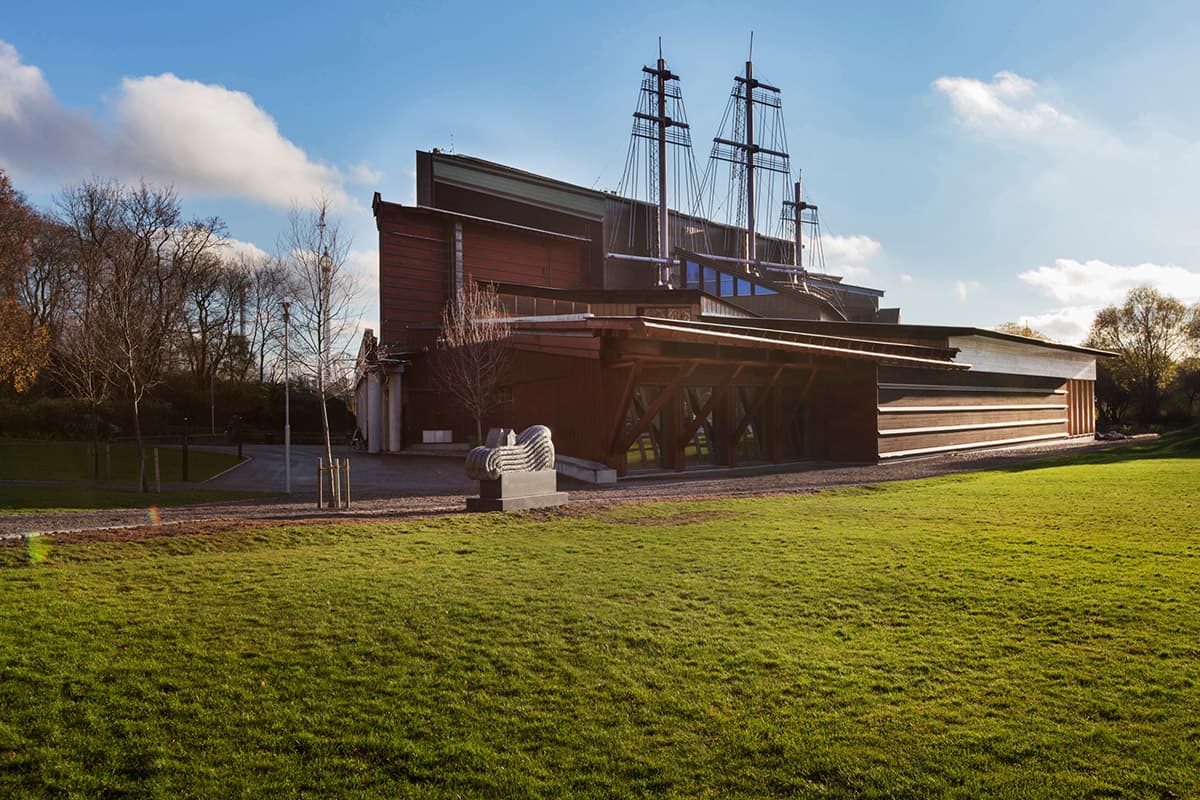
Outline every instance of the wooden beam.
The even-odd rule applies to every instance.
[[[609,434],[607,439],[609,453],[613,451],[620,435],[636,385],[637,378],[640,373],[640,362],[624,362],[621,367],[628,365],[629,371],[619,396],[616,410],[610,426]],[[621,452],[628,447],[620,448]]]
[[[617,448],[618,452],[626,450],[649,426],[655,416],[676,394],[679,387],[695,371],[697,364],[690,363],[682,367],[675,377],[659,394],[646,410],[641,419],[637,421],[629,433],[622,437]]]
[[[685,444],[690,441],[716,404],[720,393],[726,390],[741,374],[745,365],[737,364],[727,377],[723,379],[719,386],[714,386],[709,398],[701,408],[696,412],[694,417],[685,430],[683,438]]]
[[[746,409],[742,419],[737,425],[733,438],[734,448],[740,440],[751,423],[754,417],[762,407],[772,389],[777,383],[779,378],[783,371],[783,367],[781,366],[775,370],[770,381],[760,387],[750,407]]]

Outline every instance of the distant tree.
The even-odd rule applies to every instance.
[[[444,308],[442,314],[442,348],[437,353],[435,368],[439,387],[453,398],[458,406],[475,421],[477,441],[482,441],[482,419],[500,405],[501,391],[511,364],[511,355],[506,342],[512,332],[504,310],[494,290],[489,286],[481,287],[469,278]]]
[[[332,462],[332,448],[327,401],[345,386],[345,366],[349,361],[348,350],[357,322],[354,312],[355,284],[346,262],[351,240],[341,234],[339,221],[330,216],[330,200],[322,195],[310,209],[294,208],[291,213],[289,229],[281,244],[292,301],[290,347],[298,378],[310,380],[321,400],[321,418],[327,462]],[[333,472],[329,474],[331,498],[338,496]]]
[[[1173,388],[1186,407],[1188,415],[1195,417],[1197,402],[1200,398],[1200,356],[1191,356],[1182,360],[1177,367],[1173,384]]]
[[[0,381],[11,384],[17,392],[23,392],[31,386],[49,359],[49,331],[22,302],[21,288],[24,284],[32,261],[39,221],[38,215],[28,204],[23,194],[15,189],[4,172],[0,169]]]
[[[39,213],[35,219],[29,253],[29,260],[16,288],[19,302],[29,313],[37,325],[47,328],[52,345],[56,342],[58,333],[70,289],[74,266],[71,262],[73,251],[70,231],[51,216]]]
[[[1111,372],[1115,385],[1128,392],[1136,409],[1139,422],[1146,424],[1156,421],[1161,414],[1162,400],[1174,374],[1176,360],[1188,352],[1196,326],[1197,308],[1189,309],[1175,298],[1163,295],[1148,286],[1132,289],[1121,306],[1110,306],[1101,310],[1094,321],[1086,345],[1115,352],[1119,355],[1106,365]]]
[[[1015,335],[1051,342],[1054,340],[1045,333],[1031,327],[1026,323],[1008,322],[999,324],[992,329],[998,332]]]
[[[248,329],[246,345],[249,356],[257,369],[258,381],[263,384],[267,379],[266,368],[268,355],[282,349],[282,313],[280,303],[288,299],[289,290],[285,265],[276,257],[267,257],[260,259],[243,259],[239,262],[240,268],[248,278],[248,291],[246,309]]]
[[[242,321],[249,288],[249,277],[236,266],[223,260],[214,247],[198,264],[190,284],[185,304],[185,316],[186,334],[183,338],[186,360],[198,389],[211,391],[221,370],[234,360],[242,345]]]
[[[208,265],[224,226],[216,218],[185,220],[173,189],[151,187],[144,183],[128,187],[114,181],[91,180],[62,194],[58,203],[76,242],[84,316],[72,334],[75,353],[114,385],[119,385],[131,403],[141,491],[148,491],[140,408],[148,390],[162,381],[176,357],[188,297],[199,275]]]

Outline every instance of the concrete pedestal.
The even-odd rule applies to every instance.
[[[557,491],[557,474],[554,469],[532,472],[503,473],[498,480],[480,480],[480,496],[467,499],[467,511],[513,511],[562,505],[568,503],[568,493]]]

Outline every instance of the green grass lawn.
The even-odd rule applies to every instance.
[[[58,545],[34,539],[27,548],[0,549],[0,797],[962,797],[1198,797],[1200,791],[1200,483],[1193,438],[1028,468],[783,498],[628,505],[577,517],[486,515],[317,527],[278,527],[135,542]]]
[[[0,439],[0,480],[65,481],[85,481],[93,478],[93,462],[90,443],[13,440]],[[235,465],[238,461],[235,453],[202,451],[189,448],[189,481],[203,481]],[[114,481],[137,481],[136,447],[129,445],[111,445],[107,462],[101,444],[100,470],[103,477],[107,465],[111,464],[110,479]],[[163,482],[182,482],[182,461],[180,448],[176,447],[159,447],[160,477]],[[153,481],[152,447],[146,447],[147,473]]]
[[[0,515],[37,513],[86,511],[100,509],[119,509],[176,506],[211,502],[277,496],[269,493],[203,489],[165,489],[161,492],[143,493],[132,488],[100,484],[87,485],[0,485]]]

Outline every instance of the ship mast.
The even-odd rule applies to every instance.
[[[745,213],[744,245],[745,271],[752,271],[759,260],[757,241],[757,216],[758,172],[763,171],[771,173],[790,174],[790,160],[786,150],[764,147],[756,140],[755,122],[760,108],[779,114],[781,109],[780,90],[755,78],[752,59],[745,62],[745,75],[736,75],[731,100],[735,104],[732,129],[727,136],[724,126],[713,140],[712,160],[729,162],[735,174],[730,175],[744,188],[744,196],[739,198],[739,204]],[[779,123],[768,126],[768,133],[781,131]]]
[[[655,115],[635,112],[634,117],[654,125],[658,151],[658,251],[659,265],[657,286],[670,288],[670,261],[671,256],[669,222],[668,171],[667,157],[668,129],[673,126],[687,129],[688,125],[671,119],[667,112],[667,81],[679,81],[679,76],[669,71],[662,56],[660,39],[660,52],[656,68],[643,67],[643,71],[655,79]]]
[[[691,151],[690,128],[687,122],[678,76],[669,69],[663,57],[660,38],[658,59],[654,67],[644,66],[638,107],[635,113],[629,154],[619,194],[639,202],[626,206],[621,213],[621,221],[613,226],[613,237],[608,244],[609,248],[620,247],[617,240],[623,231],[628,237],[624,252],[608,252],[607,258],[652,262],[657,265],[655,285],[661,288],[671,288],[673,255],[672,220],[670,210],[671,186],[674,181],[674,194],[689,196],[675,198],[676,204],[687,198],[694,215],[701,189]],[[638,207],[655,214],[639,218]]]

